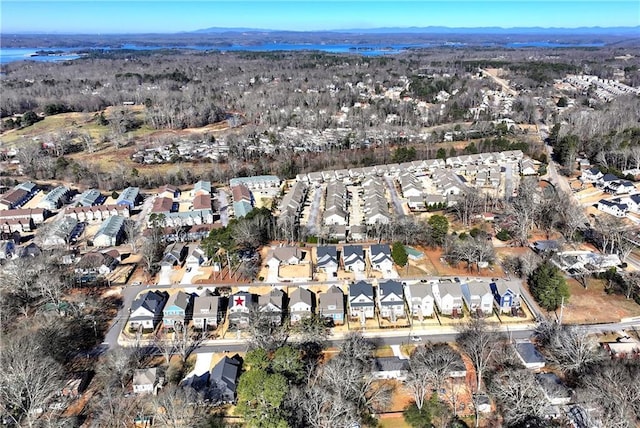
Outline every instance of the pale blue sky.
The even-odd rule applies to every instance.
[[[181,1],[78,0],[74,1],[40,0],[0,0],[1,32],[111,33],[178,32],[214,27],[240,27],[295,30],[327,30],[360,28],[425,26],[476,27],[496,26],[503,27],[525,27],[636,26],[640,25],[640,0],[606,1],[570,0],[566,1],[541,0],[535,1],[502,0],[494,1],[469,0],[377,1]]]

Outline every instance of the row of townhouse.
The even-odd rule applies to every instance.
[[[302,212],[308,189],[308,185],[303,182],[295,182],[291,188],[282,199],[279,209],[280,209],[280,220],[283,221],[297,222]]]
[[[477,165],[503,164],[507,162],[518,162],[524,158],[524,153],[520,150],[512,150],[510,151],[482,153],[458,156],[447,158],[445,164],[450,167],[458,167],[472,164]]]
[[[49,210],[54,210],[59,208],[65,204],[69,202],[72,193],[71,189],[65,186],[58,186],[45,195],[38,203],[37,207]]]
[[[636,191],[635,185],[631,182],[625,179],[621,179],[615,175],[610,173],[603,173],[597,168],[590,168],[582,171],[580,179],[584,183],[593,183],[598,188],[608,193],[615,195],[628,194]]]
[[[253,209],[255,202],[253,194],[245,184],[239,184],[231,187],[231,191],[233,200],[233,206],[234,216],[237,218],[241,218],[246,216]]]
[[[109,205],[95,205],[89,206],[69,207],[65,209],[65,215],[75,218],[77,221],[82,222],[103,221],[112,216],[118,216],[126,218],[130,216],[129,205],[119,205],[111,204]]]
[[[38,225],[43,223],[46,217],[48,217],[50,213],[46,210],[41,208],[36,208],[32,209],[12,209],[0,211],[0,225],[2,233],[25,232],[30,232]]]
[[[381,179],[374,177],[367,177],[367,179],[363,181],[362,185],[364,192],[363,196],[364,202],[363,210],[364,214],[364,223],[368,225],[383,224],[387,224],[391,222],[392,218],[389,209],[389,205],[385,195],[385,186]]]
[[[180,189],[171,185],[166,185],[160,188],[153,202],[147,222],[147,227],[152,228],[157,218],[162,218],[165,226],[172,228],[184,226],[190,226],[206,224],[212,224],[215,218],[212,206],[211,186],[209,182],[199,181],[194,187],[186,199],[182,199],[182,193]],[[180,211],[180,204],[184,200],[190,201],[190,205],[186,211]]]
[[[21,207],[35,196],[40,189],[35,183],[29,182],[24,182],[15,186],[10,190],[2,195],[0,198],[0,210],[8,210]]]
[[[325,207],[322,221],[325,226],[337,225],[344,226],[349,225],[349,212],[348,208],[349,202],[349,198],[345,184],[337,181],[330,181],[326,188]]]

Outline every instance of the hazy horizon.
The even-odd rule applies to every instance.
[[[404,1],[400,2],[378,1],[199,1],[84,1],[3,0],[0,6],[2,12],[1,29],[2,34],[166,34],[197,31],[212,28],[261,30],[268,31],[328,31],[369,30],[383,28],[409,28],[441,27],[469,29],[495,27],[504,29],[521,28],[559,29],[633,27],[640,26],[640,2],[627,0],[607,2],[603,1],[573,0],[556,2],[544,0],[540,1]]]

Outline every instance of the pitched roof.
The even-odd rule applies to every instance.
[[[379,282],[380,300],[391,294],[395,294],[402,299],[403,297],[403,287],[401,283],[397,281],[391,280]]]
[[[167,298],[167,293],[158,291],[150,291],[145,294],[134,301],[131,306],[131,311],[133,312],[142,307],[155,314],[162,310],[165,305]]]
[[[371,284],[365,281],[359,281],[350,285],[349,289],[349,293],[350,299],[356,297],[360,295],[364,295],[373,298],[373,288]]]
[[[241,362],[237,359],[224,356],[214,367],[211,372],[210,381],[216,383],[216,386],[221,389],[226,389],[234,394],[236,390],[236,384],[241,366]]]
[[[333,285],[325,292],[319,294],[319,307],[322,312],[336,311],[340,311],[344,312],[344,292],[337,286]],[[337,309],[328,309],[333,306]]]
[[[151,384],[151,385],[155,384],[157,377],[157,368],[147,368],[145,369],[136,369],[134,373],[133,380],[133,385],[147,385]]]
[[[178,291],[180,292],[170,295],[170,296],[164,308],[171,306],[176,306],[186,311],[188,306],[191,301],[192,296],[189,294],[182,291]]]
[[[309,290],[304,288],[298,287],[290,295],[290,299],[289,303],[291,307],[292,306],[297,303],[301,302],[306,304],[312,307],[313,297],[313,293]]]

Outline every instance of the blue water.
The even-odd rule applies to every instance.
[[[371,56],[391,55],[407,51],[409,49],[436,47],[440,46],[451,47],[463,47],[467,44],[446,42],[439,44],[424,43],[418,44],[364,44],[360,45],[348,44],[298,44],[276,43],[246,46],[241,45],[221,46],[146,46],[131,44],[125,44],[118,48],[101,48],[97,50],[115,50],[119,49],[142,50],[175,49],[189,49],[199,51],[240,51],[257,52],[280,51],[317,51],[331,53],[350,53]],[[74,52],[90,50],[91,48],[76,47],[77,48],[0,48],[0,64],[4,64],[18,61],[27,60],[52,62],[77,59],[82,57]],[[513,42],[501,44],[484,44],[488,46],[514,48],[525,48],[529,47],[550,48],[589,47],[602,47],[605,43],[567,44],[543,41],[545,42]],[[33,56],[38,50],[55,51],[62,51],[60,55],[44,56]]]

